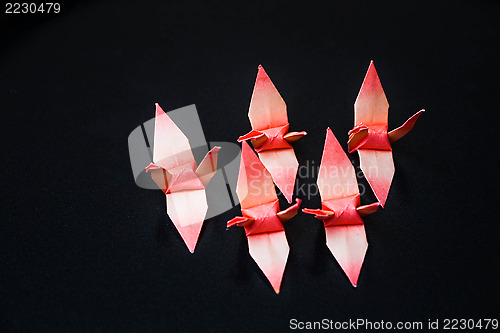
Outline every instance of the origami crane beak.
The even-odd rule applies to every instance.
[[[313,209],[305,208],[301,210],[306,214],[315,215],[315,218],[322,220],[326,220],[329,219],[334,216],[335,213],[332,211],[325,210],[319,209]]]
[[[161,167],[160,167],[153,163],[150,163],[146,168],[146,172],[150,172],[153,180],[161,190],[165,193],[167,192],[172,176],[168,171]]]
[[[368,127],[362,125],[363,127],[358,126],[354,129],[349,132],[348,148],[348,152],[351,153],[367,141],[369,132]]]
[[[238,216],[234,218],[227,222],[227,228],[229,228],[233,226],[238,226],[243,227],[248,225],[255,221],[255,219],[248,217]]]
[[[296,203],[285,210],[278,212],[277,215],[281,222],[283,223],[289,220],[295,216],[298,212],[300,206],[302,202],[302,200],[298,198],[296,198]]]

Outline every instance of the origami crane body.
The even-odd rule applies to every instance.
[[[296,203],[286,210],[279,212],[279,203],[271,176],[247,143],[243,141],[240,166],[236,191],[241,205],[242,216],[234,218],[227,223],[227,227],[236,226],[244,226],[250,254],[270,282],[275,292],[279,293],[283,274],[287,260],[289,249],[284,230],[283,223],[295,216],[302,200],[296,198]]]
[[[153,161],[146,169],[151,175],[156,184],[161,188],[166,195],[167,212],[191,253],[194,252],[200,231],[208,208],[207,203],[205,188],[217,170],[217,154],[221,147],[215,147],[210,150],[197,168],[193,154],[187,138],[164,111],[156,103]]]
[[[262,162],[271,175],[274,182],[284,195],[288,202],[291,203],[294,189],[296,176],[298,168],[298,163],[293,149],[290,143],[297,140],[308,133],[304,132],[292,132],[288,133],[289,125],[287,116],[286,105],[282,98],[262,66],[259,66],[256,80],[248,114],[253,130],[247,134],[238,138],[239,142],[250,139]]]
[[[388,111],[389,105],[384,92],[374,65],[372,60],[354,105],[355,113],[355,127],[349,133],[348,149],[350,153],[358,150],[360,161],[360,166],[366,178],[379,202],[382,207],[385,205],[395,169],[392,154],[391,143],[397,141],[411,130],[418,118],[424,110],[419,111],[398,128],[388,133]]]
[[[360,196],[354,168],[337,140],[328,127],[321,164],[318,175],[317,183],[322,201],[322,209],[310,209],[304,208],[303,212],[316,215],[316,218],[323,220],[326,234],[326,242],[328,247],[346,274],[353,286],[357,287],[357,282],[368,244],[366,238],[362,217],[377,211],[378,203],[360,206]]]

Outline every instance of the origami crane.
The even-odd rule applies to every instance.
[[[378,208],[378,203],[360,206],[360,195],[354,168],[341,146],[330,129],[328,128],[320,167],[317,182],[322,202],[322,209],[303,209],[303,213],[312,214],[324,222],[326,241],[328,247],[346,274],[353,286],[356,287],[359,275],[368,245],[366,238],[362,217],[375,212]]]
[[[259,155],[260,159],[271,175],[274,182],[283,194],[289,203],[291,203],[294,189],[296,176],[298,168],[298,163],[293,149],[290,143],[297,140],[308,133],[304,132],[288,132],[289,126],[285,102],[282,98],[262,66],[259,66],[248,115],[253,130],[247,134],[238,138],[238,142],[251,139],[252,144]]]
[[[354,105],[355,113],[355,127],[349,132],[348,151],[350,152],[358,151],[360,162],[360,166],[377,199],[382,207],[385,205],[395,169],[392,154],[391,144],[398,140],[410,131],[418,118],[424,111],[423,109],[419,111],[398,128],[387,133],[388,129],[388,111],[389,105],[384,92],[372,60],[369,67]]]
[[[296,203],[285,210],[279,212],[279,202],[271,176],[247,143],[243,141],[242,148],[240,166],[236,192],[241,205],[242,216],[234,218],[227,223],[228,228],[235,225],[244,227],[248,241],[248,245],[250,254],[269,281],[277,294],[279,291],[289,251],[283,224],[297,214],[301,200],[296,198]]]
[[[146,167],[146,171],[151,173],[152,178],[158,186],[162,189],[166,196],[167,212],[191,253],[193,253],[208,209],[205,188],[217,170],[217,157],[220,147],[216,146],[207,153],[200,165],[196,169],[196,163],[188,139],[157,103],[156,110],[154,140],[153,162]]]

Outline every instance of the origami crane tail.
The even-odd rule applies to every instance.
[[[248,244],[250,254],[269,281],[277,295],[280,291],[280,287],[289,252],[289,248],[284,231],[279,231],[275,232],[255,234],[248,235]]]
[[[167,212],[172,221],[185,243],[191,253],[194,253],[199,234],[201,230],[208,207],[206,198],[205,189],[193,190],[173,192],[166,195],[167,207]]]
[[[377,202],[367,205],[359,206],[356,209],[358,213],[361,217],[364,217],[374,213],[378,210],[379,206],[379,203]]]
[[[357,287],[358,279],[368,245],[366,238],[364,225],[360,224],[358,225],[353,225],[331,226],[325,228],[327,245],[354,287]]]
[[[392,151],[365,149],[360,149],[358,150],[360,161],[360,166],[380,205],[384,207],[388,195],[395,169],[392,155]]]
[[[303,131],[299,132],[290,132],[284,135],[284,139],[289,143],[294,142],[306,135],[307,135],[307,132]]]
[[[293,148],[286,148],[284,149],[275,149],[267,151],[263,151],[259,153],[260,160],[271,175],[274,182],[283,194],[288,202],[291,203],[293,195],[298,167],[298,163]]]
[[[401,138],[405,135],[413,128],[415,123],[419,117],[425,110],[423,108],[407,120],[404,124],[388,133],[388,136],[391,143],[395,142]]]

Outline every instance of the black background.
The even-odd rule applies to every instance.
[[[290,318],[306,321],[329,319],[339,321],[361,318],[377,321],[424,321],[440,318],[499,318],[498,227],[498,168],[494,114],[498,114],[498,6],[484,3],[423,6],[420,2],[383,4],[371,2],[319,4],[304,1],[301,5],[282,3],[215,4],[187,2],[126,3],[120,2],[63,3],[60,15],[2,15],[0,64],[1,155],[0,325],[3,331],[225,331],[288,330]],[[320,161],[326,128],[330,126],[344,147],[353,121],[353,104],[371,58],[375,63],[390,104],[389,129],[395,128],[422,107],[427,110],[410,134],[394,145],[396,172],[386,208],[365,219],[369,246],[357,289],[353,288],[325,245],[322,224],[302,213],[285,225],[291,250],[279,296],[274,292],[249,255],[243,229],[225,229],[225,222],[240,213],[239,206],[205,222],[195,254],[190,255],[165,212],[163,193],[139,188],[134,184],[126,139],[133,129],[153,117],[155,101],[167,111],[195,103],[208,141],[232,141],[250,130],[247,113],[258,64],[262,64],[287,103],[291,130],[306,130],[309,134],[294,144],[299,162]],[[304,198],[303,207],[320,207],[320,197]],[[299,183],[313,184],[316,177],[300,178]],[[362,203],[370,203],[374,194],[363,195]]]

